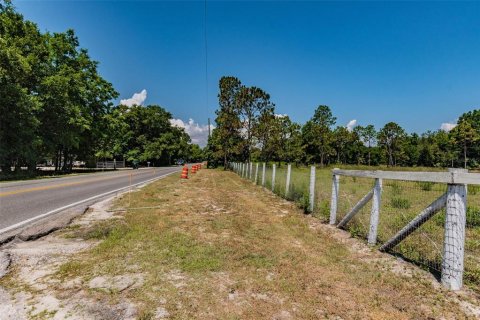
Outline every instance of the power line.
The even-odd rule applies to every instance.
[[[205,101],[206,105],[205,108],[208,116],[209,113],[208,100],[208,50],[207,29],[207,0],[204,0],[204,32],[205,54]],[[210,139],[210,118],[208,118],[208,136]]]

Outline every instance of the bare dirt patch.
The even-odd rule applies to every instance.
[[[106,319],[324,319],[475,319],[475,307],[480,304],[478,298],[469,292],[454,293],[443,290],[431,275],[391,256],[374,251],[361,242],[304,214],[292,204],[230,173],[217,170],[202,170],[187,181],[173,176],[147,186],[129,197],[124,196],[113,204],[114,208],[137,207],[119,212],[106,210],[107,204],[88,213],[69,228],[36,241],[37,249],[27,248],[25,243],[13,244],[7,249],[13,256],[13,269],[0,282],[8,291],[0,291],[0,299],[8,302],[10,310],[24,310],[25,317],[62,319],[67,317]],[[103,219],[84,222],[96,213]],[[43,252],[41,257],[35,258],[35,252]]]
[[[80,238],[74,235],[88,234],[95,223],[111,220],[117,218],[114,213],[106,210],[111,206],[112,199],[108,199],[92,206],[85,214],[74,221],[70,227],[34,241],[23,241],[17,239],[1,247],[0,255],[11,259],[10,273],[1,280],[0,284],[8,288],[8,291],[0,286],[0,319],[7,319],[66,319],[83,319],[95,317],[102,319],[134,319],[137,313],[133,304],[125,300],[112,304],[108,302],[92,298],[84,291],[87,289],[113,291],[122,291],[142,283],[139,275],[132,276],[128,275],[101,279],[97,278],[95,287],[86,288],[84,279],[79,277],[73,278],[66,276],[78,266],[71,262],[72,257],[79,255],[86,250],[95,247],[100,240]]]

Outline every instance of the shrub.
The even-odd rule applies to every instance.
[[[304,193],[302,197],[300,198],[298,203],[299,207],[303,209],[304,213],[309,213],[309,206],[310,202],[309,199],[309,195],[308,193]]]
[[[408,199],[397,197],[391,199],[391,203],[390,203],[393,208],[404,209],[409,209],[411,206],[410,202]]]

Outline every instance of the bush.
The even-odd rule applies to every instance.
[[[408,209],[412,206],[411,205],[409,200],[404,198],[397,197],[391,199],[391,203],[390,203],[393,208],[404,209]]]
[[[304,213],[309,213],[309,206],[310,202],[309,199],[309,195],[308,193],[304,193],[302,197],[299,199],[298,204],[301,209],[303,209]]]

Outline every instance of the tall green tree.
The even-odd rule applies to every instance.
[[[38,116],[41,124],[40,128],[46,150],[50,154],[54,156],[56,168],[66,171],[70,169],[75,158],[79,155],[86,157],[93,154],[98,146],[99,136],[106,126],[102,121],[104,117],[109,111],[112,105],[110,101],[118,95],[112,85],[99,76],[97,69],[98,63],[90,59],[86,50],[79,48],[79,42],[72,29],[64,33],[47,34],[49,48],[48,67],[48,74],[43,78],[39,87],[39,98],[43,106]]]
[[[215,149],[214,154],[218,157],[222,158],[224,169],[226,169],[231,158],[240,154],[243,148],[244,142],[241,135],[242,124],[238,113],[237,98],[238,94],[242,87],[240,80],[234,77],[222,77],[219,82],[219,108],[216,112],[217,116],[215,120],[217,125],[212,134],[211,140],[208,144],[212,145],[210,149]]]
[[[0,8],[0,110],[2,114],[0,126],[0,164],[4,173],[8,173],[11,167],[27,166],[33,171],[38,161],[47,158],[55,159],[56,169],[70,170],[75,158],[92,156],[99,140],[98,135],[104,129],[103,116],[110,110],[111,102],[117,95],[111,84],[104,80],[97,72],[97,62],[91,60],[86,50],[79,47],[79,42],[72,29],[62,33],[42,34],[34,23],[25,20],[21,14],[17,13],[9,1],[2,1]]]
[[[273,110],[267,109],[260,114],[257,125],[255,127],[255,136],[257,140],[257,145],[260,150],[260,159],[266,162],[278,159],[278,147],[280,135],[280,131],[279,124],[276,120]]]
[[[370,167],[371,163],[371,157],[372,147],[375,145],[376,141],[377,133],[374,126],[372,125],[368,125],[364,127],[362,126],[358,126],[354,128],[354,132],[356,132],[359,136],[361,140],[367,148],[368,158],[368,164]]]
[[[329,107],[321,104],[315,111],[313,117],[308,121],[306,123],[302,129],[303,140],[306,147],[307,157],[307,161],[317,160],[317,154],[322,167],[324,165],[326,158],[333,152],[332,146],[333,136],[331,128],[336,122],[336,117],[334,117]]]
[[[0,124],[0,165],[4,173],[10,172],[10,167],[14,166],[18,171],[21,166],[27,165],[31,170],[35,168],[36,162],[39,157],[42,142],[38,134],[39,121],[37,115],[43,107],[38,98],[38,86],[45,73],[45,62],[48,51],[45,36],[40,33],[37,26],[33,23],[25,20],[22,15],[16,12],[10,1],[0,1]]]
[[[280,123],[281,131],[280,147],[281,149],[281,160],[291,163],[292,162],[298,165],[302,161],[304,153],[302,140],[301,129],[301,125],[292,121],[287,115],[280,116],[282,117],[277,117],[277,121]]]
[[[468,152],[470,147],[475,143],[480,140],[480,136],[479,132],[475,129],[470,121],[462,119],[455,128],[451,130],[451,135],[455,143],[462,149],[463,157],[463,162],[464,168],[467,168],[468,158]]]
[[[255,144],[254,135],[255,127],[258,126],[258,120],[261,114],[265,112],[269,113],[273,113],[274,108],[274,104],[270,102],[270,95],[258,87],[249,87],[241,86],[235,98],[235,102],[241,121],[243,128],[243,133],[245,136],[246,157],[248,161],[251,161],[251,151]]]
[[[354,141],[354,137],[344,126],[339,126],[332,132],[333,136],[333,140],[332,144],[335,151],[336,157],[336,163],[346,163],[347,160],[346,157],[348,153],[348,149],[353,145]]]
[[[172,115],[162,107],[155,105],[140,106],[136,105],[130,107],[121,105],[114,108],[106,117],[108,124],[109,124],[102,145],[102,149],[97,152],[97,156],[115,157],[121,157],[130,162],[149,162],[154,165],[161,165],[172,164],[179,160],[188,160],[191,154],[192,147],[190,138],[183,128],[176,127],[171,125]]]
[[[406,133],[404,129],[395,122],[389,122],[379,131],[378,136],[378,143],[385,151],[389,166],[395,166],[403,151],[402,147],[403,147],[404,140],[406,137]]]

